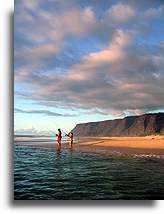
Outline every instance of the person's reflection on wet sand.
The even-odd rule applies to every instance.
[[[58,144],[56,149],[57,155],[58,156],[60,156],[61,152],[61,144]]]
[[[71,152],[73,149],[73,143],[71,142],[69,143],[70,147]]]

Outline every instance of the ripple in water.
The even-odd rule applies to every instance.
[[[148,158],[141,158],[137,156],[133,157],[110,157],[104,156],[101,154],[88,153],[66,149],[65,150],[57,151],[54,149],[36,148],[24,147],[16,145],[14,152],[14,198],[17,200],[27,199],[25,200],[50,200],[59,199],[64,200],[77,199],[81,200],[110,199],[164,199],[164,160],[152,157]]]

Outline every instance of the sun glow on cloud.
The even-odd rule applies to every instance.
[[[15,105],[17,118],[22,115],[41,114],[45,117],[50,115],[61,117],[61,122],[64,121],[64,115],[71,118],[71,123],[70,127],[73,127],[77,121],[81,122],[84,118],[89,121],[120,117],[124,115],[144,113],[163,109],[164,103],[164,74],[163,70],[164,60],[164,4],[159,1],[152,0],[148,3],[141,1],[133,1],[127,0],[111,2],[112,1],[99,1],[102,3],[94,3],[94,1],[87,1],[84,5],[84,1],[63,1],[24,0],[16,2],[15,9],[15,48],[14,52],[15,62],[15,95],[16,101]]]

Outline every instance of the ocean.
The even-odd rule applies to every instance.
[[[53,147],[41,147],[35,146],[38,142],[41,143],[54,144],[54,138],[44,136],[40,137],[36,136],[31,137],[15,136],[14,151],[14,199],[17,200],[119,200],[123,199],[128,200],[149,200],[164,199],[164,159],[158,156],[140,155],[129,156],[115,155],[105,155],[100,152],[89,151],[89,152],[77,150],[73,148],[64,148],[58,151],[55,146]],[[75,143],[85,140],[80,138],[75,140]],[[66,143],[67,139],[66,138],[62,140]],[[90,139],[85,139],[86,141]]]

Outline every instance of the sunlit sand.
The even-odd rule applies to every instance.
[[[104,147],[107,151],[112,150],[114,150],[128,153],[128,152],[132,153],[130,152],[137,153],[135,152],[143,153],[141,152],[147,153],[151,153],[149,152],[156,154],[164,154],[164,136],[148,136],[144,137],[117,137],[103,138],[99,140],[95,141],[85,142],[80,143],[80,146],[84,147],[89,148],[93,147],[98,149]]]

